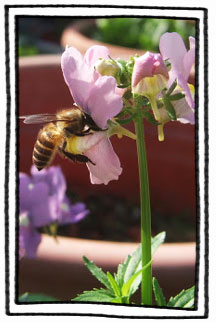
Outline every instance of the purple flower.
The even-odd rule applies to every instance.
[[[39,172],[34,165],[31,169],[31,177],[24,173],[20,173],[19,180],[20,178],[20,223],[19,234],[20,256],[21,258],[24,254],[32,258],[36,256],[37,248],[41,240],[41,236],[37,229],[37,228],[56,223],[62,225],[77,222],[85,217],[89,212],[83,203],[79,203],[71,205],[68,199],[65,195],[66,187],[66,182],[60,167],[54,166]]]
[[[187,51],[184,43],[181,37],[178,33],[174,32],[170,33],[167,32],[161,36],[160,41],[160,51],[164,59],[168,59],[171,64],[171,69],[169,73],[169,79],[168,86],[169,88],[176,78],[178,83],[178,84],[183,90],[185,94],[186,100],[190,107],[194,108],[194,101],[189,87],[187,81],[192,67],[194,63],[195,57],[195,40],[193,37],[189,37],[190,47],[189,51]]]
[[[66,49],[62,56],[61,65],[65,80],[70,90],[72,96],[76,104],[84,111],[89,114],[98,126],[103,129],[108,128],[107,121],[117,115],[121,110],[123,106],[122,99],[120,95],[116,93],[116,81],[114,77],[110,76],[101,76],[96,70],[94,66],[99,58],[108,58],[109,53],[107,48],[102,46],[94,46],[88,49],[84,57],[80,53],[76,48],[72,47]],[[68,152],[87,155],[95,165],[91,165],[88,161],[87,165],[90,172],[90,179],[93,184],[107,183],[112,180],[117,180],[122,171],[119,160],[113,149],[109,139],[108,131],[103,131],[87,136],[72,139],[68,145],[71,149]]]
[[[67,197],[65,197],[63,202],[62,202],[60,207],[61,209],[61,216],[59,219],[59,223],[62,225],[74,223],[76,223],[85,218],[86,215],[89,214],[89,210],[87,210],[84,204],[85,203],[79,202],[72,205],[71,205]]]
[[[66,182],[60,167],[50,167],[39,172],[34,165],[31,169],[31,177],[24,173],[20,173],[20,214],[24,211],[28,211],[28,215],[30,221],[34,227],[39,227],[43,226],[48,225],[53,222],[58,220],[61,211],[60,209],[60,205],[64,198],[66,189]]]
[[[20,213],[19,237],[19,257],[20,259],[26,256],[30,258],[34,258],[36,257],[37,249],[41,241],[41,235],[37,231],[29,220],[28,217],[28,212]]]

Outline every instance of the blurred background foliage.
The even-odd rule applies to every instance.
[[[95,39],[112,44],[115,44],[121,46],[144,49],[151,51],[158,51],[158,46],[159,40],[161,35],[167,31],[172,32],[178,32],[183,38],[186,44],[188,43],[188,36],[195,36],[195,30],[194,25],[189,21],[185,20],[163,19],[141,18],[116,18],[112,19],[96,19],[97,30],[92,35]]]
[[[87,28],[88,31],[86,36],[106,43],[122,46],[142,49],[152,51],[158,51],[158,43],[161,35],[166,31],[173,32],[178,32],[184,39],[186,46],[188,46],[188,36],[195,36],[195,27],[194,20],[147,18],[100,18],[95,20],[95,24],[93,28]],[[19,56],[24,56],[42,54],[56,54],[62,52],[60,41],[62,32],[68,25],[76,22],[79,20],[86,20],[85,18],[79,19],[75,19],[68,17],[24,17],[18,19]]]

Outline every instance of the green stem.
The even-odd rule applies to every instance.
[[[142,258],[142,267],[144,266],[152,260],[151,251],[151,220],[150,197],[149,190],[148,173],[147,164],[145,143],[144,136],[144,132],[143,119],[141,113],[141,108],[137,105],[137,116],[138,116],[135,120],[135,127],[137,138],[137,149],[139,170],[140,192],[141,216],[141,236]],[[142,272],[141,295],[141,301],[142,305],[152,305],[152,266],[151,264]]]

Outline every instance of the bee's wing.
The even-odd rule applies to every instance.
[[[21,116],[18,118],[23,119],[24,119],[24,123],[28,124],[32,124],[47,123],[57,121],[59,121],[59,119],[57,119],[56,114],[35,114],[33,115]]]

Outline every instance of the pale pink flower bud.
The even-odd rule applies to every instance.
[[[168,71],[168,70],[160,54],[154,54],[150,52],[146,52],[145,54],[137,58],[135,56],[135,62],[132,77],[132,87],[135,87],[140,81],[146,77],[152,77],[157,74],[163,75],[165,78],[169,78]]]

